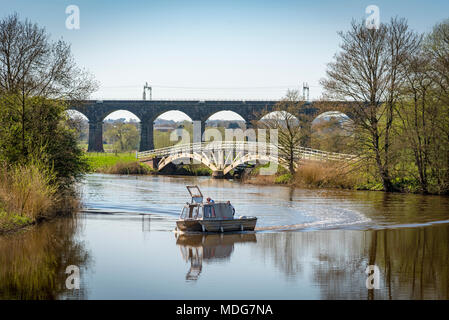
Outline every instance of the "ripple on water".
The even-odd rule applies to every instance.
[[[371,223],[371,219],[357,210],[336,206],[334,199],[327,199],[324,195],[311,194],[292,197],[291,190],[285,187],[249,186],[231,182],[219,181],[214,186],[214,179],[206,180],[195,177],[182,178],[164,177],[146,177],[103,175],[94,174],[87,177],[87,181],[83,185],[83,203],[85,208],[104,212],[141,213],[165,216],[171,220],[178,215],[183,204],[189,199],[184,185],[191,184],[200,184],[204,193],[218,200],[231,200],[239,215],[250,215],[258,217],[258,230],[282,230],[339,228],[356,225],[365,225]]]

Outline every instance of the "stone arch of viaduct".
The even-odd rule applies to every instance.
[[[201,121],[201,130],[204,130],[206,120],[212,115],[218,112],[227,110],[232,111],[240,115],[248,124],[252,121],[272,111],[278,101],[161,101],[153,100],[149,101],[139,100],[106,100],[102,101],[91,101],[73,102],[69,103],[68,109],[77,111],[86,116],[89,122],[89,129],[88,152],[103,152],[103,121],[109,114],[116,111],[123,110],[131,112],[140,119],[141,137],[139,150],[142,151],[154,149],[153,130],[153,123],[158,116],[168,111],[177,110],[182,112],[189,116],[193,121]],[[307,113],[315,113],[317,109],[313,107],[313,103],[306,103],[308,107],[301,109]]]

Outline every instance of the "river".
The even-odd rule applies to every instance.
[[[449,197],[359,191],[294,189],[283,186],[258,186],[204,177],[126,176],[90,174],[80,186],[83,209],[75,218],[59,218],[18,233],[0,237],[0,299],[10,299],[449,299]],[[257,232],[216,235],[179,235],[173,231],[181,207],[189,198],[185,185],[198,184],[204,194],[216,200],[230,200],[236,209],[237,215],[253,215],[258,217]],[[67,266],[79,268],[79,289],[67,289]],[[374,266],[377,277],[367,285],[367,266]]]

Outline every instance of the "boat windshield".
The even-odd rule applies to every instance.
[[[184,207],[181,212],[180,218],[183,219],[185,219],[187,217],[188,211],[188,207]]]
[[[199,204],[189,204],[182,208],[182,210],[180,216],[181,219],[197,219],[202,217],[202,211]]]
[[[193,217],[194,219],[198,219],[202,217],[201,211],[199,205],[197,205],[193,210]]]
[[[202,203],[203,201],[203,196],[198,186],[194,185],[195,186],[186,186],[192,198],[192,203]]]

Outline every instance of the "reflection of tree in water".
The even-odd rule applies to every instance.
[[[258,249],[264,260],[271,260],[277,269],[290,280],[294,280],[299,277],[306,276],[313,276],[305,273],[311,268],[306,268],[307,265],[312,264],[312,269],[320,268],[326,264],[328,264],[336,266],[346,261],[346,268],[350,268],[353,260],[344,261],[344,251],[351,252],[360,250],[359,239],[354,239],[342,233],[339,235],[337,231],[327,230],[326,231],[304,232],[292,232],[270,233],[264,234],[258,237]],[[327,275],[329,282],[334,275]],[[338,270],[333,270],[338,273]]]
[[[363,214],[370,218],[376,222],[387,222],[390,224],[409,224],[424,223],[430,221],[446,220],[448,217],[447,213],[449,205],[449,197],[443,197],[414,194],[390,193],[363,191],[359,191],[352,193],[333,193],[331,196],[343,201],[350,199],[356,202],[360,202],[366,204],[363,209]],[[327,189],[326,192],[331,193]]]
[[[234,244],[244,242],[257,242],[255,234],[228,234],[224,235],[212,234],[207,235],[197,234],[181,234],[177,239],[176,243],[179,247],[183,258],[186,262],[190,262],[190,268],[186,275],[186,280],[197,280],[202,270],[202,265],[203,261],[206,262],[229,259],[234,249]]]
[[[421,228],[397,229],[375,231],[371,233],[377,233],[376,263],[381,270],[383,283],[382,290],[374,290],[372,298],[379,299],[449,299],[449,229],[448,225]]]
[[[258,238],[258,248],[262,249],[261,254],[264,260],[271,259],[277,268],[289,277],[294,277],[302,271],[302,261],[300,253],[296,251],[301,247],[305,246],[303,237],[298,237],[296,232],[284,232],[280,233],[268,233]]]
[[[90,259],[82,243],[75,239],[80,221],[75,218],[60,218],[53,221],[39,225],[21,233],[0,237],[0,299],[55,299],[59,298],[78,299],[84,299],[86,295],[85,287],[82,282],[83,268],[86,268]],[[66,290],[65,283],[68,275],[64,273],[68,265],[75,265],[79,267],[81,275],[80,290]]]
[[[420,228],[407,228],[363,231],[347,230],[329,230],[309,232],[285,232],[259,235],[257,248],[264,259],[272,260],[274,264],[291,282],[300,277],[312,278],[321,290],[321,299],[449,299],[449,225]],[[371,264],[380,268],[380,290],[370,290],[366,288],[366,267]]]

